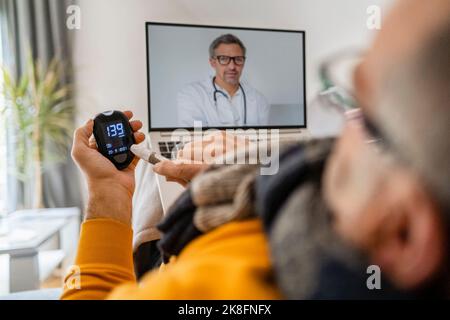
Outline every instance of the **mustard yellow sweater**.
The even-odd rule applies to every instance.
[[[62,299],[277,299],[282,298],[274,283],[267,243],[261,223],[258,219],[229,223],[192,241],[181,253],[178,257],[159,269],[148,273],[137,284],[133,270],[132,247],[132,229],[127,225],[108,219],[87,220],[82,224],[81,233],[74,271],[80,272],[66,276]]]

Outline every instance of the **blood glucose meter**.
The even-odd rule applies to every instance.
[[[94,124],[93,133],[96,140],[97,146],[100,153],[107,158],[120,170],[127,168],[134,158],[134,154],[130,151],[130,147],[135,143],[133,132],[128,119],[125,114],[119,111],[107,111],[97,115],[94,119]]]

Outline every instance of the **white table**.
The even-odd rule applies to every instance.
[[[15,292],[39,289],[43,271],[42,265],[53,265],[54,268],[61,263],[68,249],[64,243],[64,238],[61,233],[67,226],[76,226],[76,232],[77,234],[80,218],[80,210],[77,208],[26,210],[13,213],[6,218],[6,223],[8,231],[5,235],[0,235],[0,254],[9,254],[9,292]],[[48,251],[41,250],[43,245],[55,237],[60,250]]]

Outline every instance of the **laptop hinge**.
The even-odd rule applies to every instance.
[[[279,129],[279,133],[282,135],[287,134],[291,134],[302,133],[308,130],[304,129],[295,128],[289,129],[291,128],[287,129]],[[175,135],[178,136],[191,136],[195,134],[201,135],[205,135],[205,131],[181,131]],[[160,134],[161,137],[169,137],[173,136],[173,131],[161,131]],[[231,132],[237,135],[248,135],[249,133],[250,132],[246,132],[246,129],[242,129],[240,130],[236,130],[236,132]],[[263,130],[269,130],[266,132],[270,132],[270,129],[260,129]],[[257,131],[258,133],[258,129],[254,129]]]

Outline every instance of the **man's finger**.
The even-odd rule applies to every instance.
[[[138,144],[139,144],[145,140],[145,135],[141,132],[135,132],[134,135],[135,143]]]
[[[93,148],[97,148],[96,140],[94,136],[95,135],[91,135],[91,137],[89,139],[89,147]]]
[[[182,175],[182,170],[181,165],[174,162],[175,161],[168,160],[164,160],[154,165],[153,170],[155,171],[154,172],[167,178],[172,179],[180,179],[185,180],[183,176]]]
[[[133,112],[128,110],[127,110],[123,112],[125,115],[129,120],[133,117]]]
[[[91,148],[89,146],[89,140],[92,135],[93,131],[93,126],[94,124],[92,119],[90,119],[82,126],[76,129],[74,133],[74,138],[72,151],[72,155],[75,156],[80,152],[81,152],[87,148]]]
[[[203,156],[203,150],[211,143],[206,141],[200,140],[202,141],[197,141],[186,144],[177,154],[177,158],[180,159],[191,159],[202,160]]]
[[[74,145],[76,144],[80,144],[86,146],[88,146],[90,137],[92,136],[93,130],[93,126],[94,124],[92,119],[90,119],[82,126],[76,129],[74,135]]]
[[[134,170],[135,169],[137,165],[140,160],[140,158],[136,156],[135,156],[132,162],[131,163],[128,168],[132,170]]]
[[[166,181],[169,182],[174,182],[178,183],[184,187],[187,187],[185,186],[189,183],[188,182],[180,179],[178,179],[166,177]]]
[[[204,137],[200,140],[191,142],[186,144],[182,150],[177,154],[177,158],[182,159],[190,159],[203,160],[203,156],[212,157],[220,156],[226,152],[227,143],[231,145],[238,144],[233,140],[235,136],[224,132],[217,132]]]
[[[168,173],[171,172],[171,169],[173,165],[172,161],[168,160],[164,160],[158,163],[153,166],[153,171],[158,174],[165,176],[168,176]]]
[[[142,122],[139,120],[132,120],[134,121],[130,121],[131,129],[132,127],[133,132],[139,131],[143,126]]]

